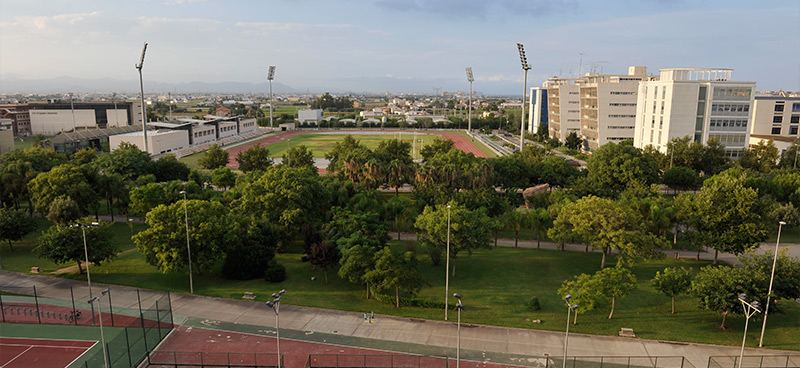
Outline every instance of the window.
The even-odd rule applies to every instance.
[[[796,124],[800,123],[800,115],[792,115],[790,118],[790,123],[792,124]]]
[[[706,100],[707,88],[706,86],[700,86],[699,88],[699,92],[698,99],[701,100]]]
[[[779,124],[783,122],[782,118],[784,117],[782,116],[774,116],[773,119],[773,123],[775,123]]]
[[[792,112],[800,112],[800,103],[793,103],[792,108]]]
[[[779,127],[772,127],[771,134],[776,135],[780,135],[781,131],[781,127],[777,126]]]
[[[789,134],[792,135],[797,135],[798,133],[798,126],[790,126],[789,130]]]
[[[784,110],[785,105],[784,105],[781,103],[775,105],[774,110],[776,112],[783,112]]]
[[[656,86],[654,90],[654,98],[657,98],[658,94],[658,86]]]

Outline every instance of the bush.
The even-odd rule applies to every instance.
[[[433,265],[438,266],[440,263],[443,257],[443,251],[441,248],[437,247],[428,247],[428,253]]]
[[[533,296],[528,302],[527,304],[530,309],[535,310],[539,310],[541,309],[538,297],[537,296]]]
[[[276,282],[281,282],[286,280],[286,267],[278,263],[274,259],[269,262],[268,267],[265,272],[265,277],[266,281],[275,283]]]
[[[248,280],[258,278],[263,275],[274,255],[274,248],[270,248],[259,244],[242,244],[233,247],[227,252],[222,269],[222,274],[226,279],[243,280]]]

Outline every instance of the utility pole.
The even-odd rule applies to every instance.
[[[142,117],[143,129],[143,137],[144,151],[149,154],[150,154],[148,147],[147,134],[147,129],[146,125],[147,121],[146,110],[144,98],[142,76],[142,69],[146,51],[148,45],[145,41],[143,48],[141,56],[140,63],[135,66],[139,73],[140,87],[140,97]]]

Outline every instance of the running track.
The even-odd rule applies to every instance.
[[[238,154],[257,144],[264,146],[279,142],[296,135],[321,133],[322,131],[288,131],[275,134],[256,141],[228,149],[229,157],[229,161],[226,167],[237,169],[239,165],[235,158]],[[453,133],[446,133],[435,131],[415,131],[419,134],[430,134],[439,135],[451,140],[454,142],[454,147],[468,153],[472,153],[477,157],[487,157],[474,143],[467,138],[459,134]],[[365,132],[376,132],[371,130],[341,130],[339,131],[323,131],[326,132],[339,132],[342,134],[358,131]],[[397,130],[382,130],[377,132],[383,134],[389,132],[400,132]],[[405,130],[401,132],[411,132]]]
[[[57,368],[66,367],[97,343],[96,341],[63,340],[45,339],[16,338],[0,337],[0,367],[5,368],[17,368],[50,367]]]

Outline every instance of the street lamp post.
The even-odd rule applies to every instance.
[[[517,43],[518,48],[521,62],[524,73],[522,104],[521,124],[520,137],[520,152],[524,148],[524,144],[525,112],[525,105],[527,89],[527,76],[528,72],[531,68],[527,62],[525,54],[524,47],[521,43]]]
[[[472,84],[474,80],[473,75],[472,68],[467,66],[466,70],[467,76],[470,86],[469,94],[468,117],[468,132],[472,133],[471,132],[471,114],[472,108],[471,110],[472,104]]]
[[[276,318],[276,330],[277,352],[277,356],[278,360],[277,365],[279,368],[281,365],[280,343],[279,326],[279,312],[281,297],[286,291],[285,288],[277,293],[272,293],[273,300],[265,303],[274,311]]]
[[[193,294],[193,282],[192,267],[192,263],[190,243],[189,237],[188,216],[186,191],[180,191],[181,195],[183,193],[185,218],[186,236],[187,250],[189,270],[190,289],[190,293]]]
[[[461,302],[461,295],[457,293],[454,293],[454,297],[458,299],[456,307],[458,311],[458,318],[457,327],[458,331],[457,346],[457,367],[455,368],[460,368],[460,345],[461,347],[460,340],[460,319],[461,311],[462,311],[464,307],[462,303]]]
[[[737,297],[743,306],[746,318],[743,340],[740,354],[738,367],[742,368],[742,362],[744,349],[745,345],[748,326],[750,317],[751,317],[756,313],[762,311],[760,303],[757,301],[753,301],[751,302],[746,294],[742,293]]]
[[[73,98],[73,93],[71,92],[69,92],[70,101],[71,107],[71,111],[73,126],[73,132],[77,131],[76,130],[76,123]]]
[[[275,67],[276,66],[273,65],[269,66],[268,75],[269,86],[270,100],[270,127],[272,130],[273,126],[273,103],[272,84],[273,78],[274,80]]]
[[[133,233],[133,220],[132,218],[128,218],[127,221],[129,225],[130,229],[130,239],[132,245],[133,243],[133,239],[132,241]]]
[[[101,344],[102,344],[101,348],[103,352],[104,360],[104,367],[107,368],[110,366],[105,342],[102,318],[102,309],[100,303],[100,298],[104,296],[109,292],[108,288],[104,289],[100,295],[96,297],[92,297],[88,302],[89,304],[93,305],[94,301],[98,303],[98,309],[100,310],[99,317],[101,337]]]
[[[783,221],[779,221],[779,229],[776,242],[775,251],[772,268],[768,292],[768,297],[765,308],[764,317],[759,343],[759,347],[763,347],[763,341],[769,308],[772,290],[775,270],[776,266],[778,253],[779,249],[780,239],[782,226],[787,223]]]
[[[447,222],[447,230],[446,253],[446,275],[445,308],[445,321],[449,320],[448,319],[449,297],[449,269],[450,237],[450,215],[451,205],[447,205],[447,215],[448,213]]]
[[[565,335],[564,351],[563,358],[563,368],[566,368],[567,357],[568,341],[569,326],[570,316],[570,312],[578,309],[580,305],[576,304],[569,304],[572,297],[571,295],[565,295],[564,299],[568,308],[568,312],[567,319]]]
[[[86,235],[85,230],[86,227],[92,227],[100,225],[98,222],[93,222],[89,225],[85,225],[79,224],[69,225],[72,227],[77,227],[81,228],[83,240],[85,260],[86,264],[87,280],[90,298],[92,298],[92,288],[91,283],[89,262],[88,255],[88,251]],[[91,305],[92,312],[93,326],[95,325],[95,319],[93,305]]]
[[[144,151],[149,154],[147,136],[147,130],[146,126],[147,120],[143,89],[142,73],[142,69],[146,51],[148,45],[145,41],[143,48],[141,56],[140,63],[135,65],[136,69],[138,70],[140,83],[140,98],[142,118],[143,128],[143,137]]]

